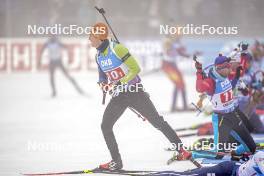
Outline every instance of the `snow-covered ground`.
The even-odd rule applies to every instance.
[[[80,96],[66,78],[58,71],[56,79],[58,93],[58,97],[54,99],[50,97],[50,87],[47,73],[23,74],[22,73],[4,74],[0,74],[0,111],[1,115],[0,120],[0,175],[10,176],[11,175],[19,175],[19,173],[31,173],[65,171],[91,169],[98,166],[99,164],[110,160],[110,156],[106,146],[102,135],[100,126],[103,112],[105,107],[101,104],[102,98],[102,93],[96,84],[97,80],[97,72],[78,73],[72,74],[83,89],[87,92],[88,96]],[[164,151],[164,147],[168,146],[168,141],[160,132],[152,127],[148,122],[144,122],[131,112],[127,110],[115,125],[114,130],[119,146],[125,169],[168,170],[173,170],[182,171],[188,169],[195,168],[189,161],[175,162],[167,167],[166,162],[172,155],[172,153]],[[169,111],[173,86],[163,73],[159,72],[154,74],[143,77],[143,83],[146,89],[150,94],[153,101],[157,108],[160,112]],[[205,121],[210,121],[210,118],[201,117],[197,117],[195,112],[184,113],[164,114],[164,118],[175,128],[188,126]],[[187,86],[189,103],[197,101],[198,97],[195,90],[195,76],[186,76],[186,82]],[[193,137],[183,139],[184,142],[193,141]]]

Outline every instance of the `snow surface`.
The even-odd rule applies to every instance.
[[[110,161],[110,155],[106,146],[102,135],[100,126],[105,106],[101,105],[102,97],[102,93],[96,84],[97,80],[97,73],[92,71],[84,73],[71,73],[76,79],[83,89],[87,92],[88,96],[80,96],[66,78],[59,72],[57,72],[56,79],[58,93],[58,97],[54,99],[50,97],[50,91],[49,78],[47,73],[22,73],[0,74],[0,110],[1,114],[0,121],[0,175],[10,176],[22,173],[34,173],[68,171],[96,168],[99,164]],[[175,162],[168,166],[166,164],[167,160],[174,154],[163,150],[169,145],[168,140],[157,130],[151,126],[148,122],[144,122],[135,115],[131,111],[127,110],[114,126],[114,131],[118,142],[124,165],[124,169],[147,170],[174,170],[181,171],[194,168],[194,166],[188,161]],[[163,73],[159,72],[154,74],[143,77],[143,83],[147,91],[150,95],[159,112],[169,111],[173,86]],[[211,120],[212,119],[200,116],[196,118],[196,113],[192,112],[184,113],[164,114],[164,117],[173,128],[186,127],[198,123]],[[197,101],[198,96],[195,90],[195,78],[193,73],[193,76],[187,76],[185,81],[187,86],[189,103]],[[184,143],[194,141],[195,137],[183,138]]]

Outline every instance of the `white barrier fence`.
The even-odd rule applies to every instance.
[[[41,51],[43,46],[47,39],[41,38],[14,38],[10,39],[0,39],[0,71],[9,73],[12,72],[34,72],[46,70],[49,62],[48,53],[45,49],[42,55]],[[96,51],[92,49],[88,43],[88,40],[82,39],[62,39],[62,41],[66,46],[67,49],[63,50],[62,54],[62,58],[64,65],[70,70],[74,70],[78,71],[93,68],[95,68],[94,56],[93,56]]]
[[[27,72],[37,72],[44,71],[47,69],[49,61],[49,55],[47,50],[44,50],[43,54],[41,54],[41,51],[45,42],[47,41],[47,38],[2,38],[0,41],[0,73]],[[64,38],[60,41],[66,45],[66,49],[62,53],[62,59],[65,66],[68,70],[73,71],[84,71],[96,69],[96,65],[94,57],[97,50],[91,47],[87,38]],[[124,43],[129,49],[131,53],[137,57],[140,63],[144,70],[150,70],[160,65],[161,44],[160,41],[125,41]]]

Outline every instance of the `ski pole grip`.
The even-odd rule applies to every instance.
[[[103,95],[102,99],[102,103],[104,106],[106,97],[107,92],[102,88]],[[97,83],[100,87],[100,83],[98,82]]]
[[[197,60],[197,56],[195,55],[193,55],[193,59],[195,62],[199,62]]]
[[[103,8],[98,8],[96,5],[95,8],[99,13],[104,14],[105,14],[105,12]]]

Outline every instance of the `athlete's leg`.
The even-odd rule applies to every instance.
[[[173,92],[172,102],[171,109],[172,112],[176,110],[176,105],[177,99],[178,95],[177,97],[178,93],[178,90],[176,86],[175,85]]]
[[[140,113],[143,116],[156,128],[162,132],[168,139],[171,143],[177,144],[181,145],[182,143],[180,139],[175,132],[168,123],[164,120],[162,116],[159,115],[155,107],[150,99],[148,94],[147,93],[143,91],[138,91],[140,92],[136,92],[132,93],[130,102],[129,106],[130,106]]]
[[[184,110],[188,110],[187,99],[185,87],[185,85],[181,90],[182,95],[183,107]]]
[[[122,94],[118,96],[111,99],[111,100],[107,106],[104,113],[102,122],[101,127],[105,141],[110,152],[111,156],[113,160],[117,161],[121,159],[119,152],[118,146],[113,132],[113,127],[115,123],[123,113],[127,107],[127,101],[125,97],[123,95],[125,94]]]
[[[184,110],[188,110],[187,99],[186,91],[185,87],[184,78],[181,71],[177,66],[178,65],[174,64],[175,74],[176,72],[177,78],[176,85],[179,91],[180,92],[181,92],[182,99],[183,109]]]
[[[217,151],[224,151],[230,149],[231,151],[232,144],[229,143],[231,136],[230,132],[231,133],[233,122],[232,122],[227,114],[217,114],[218,116],[218,143],[219,149],[218,147]]]
[[[79,86],[72,76],[70,76],[68,72],[62,63],[61,61],[59,64],[59,66],[61,69],[63,73],[66,77],[73,85],[77,91],[81,94],[85,93],[83,91]]]
[[[236,151],[237,154],[241,154],[241,153],[249,151],[253,153],[255,152],[256,146],[256,145],[253,139],[248,130],[245,126],[242,121],[238,116],[237,118],[235,113],[230,113],[228,114],[222,115],[220,116],[219,114],[219,143],[225,143],[229,145],[230,145],[230,140],[231,142],[233,137],[237,142],[241,144],[242,145],[239,145]],[[231,143],[231,146],[233,149],[234,145],[233,147]]]
[[[55,78],[54,78],[56,67],[57,67],[55,62],[54,61],[50,61],[49,65],[49,69],[50,83],[52,91],[52,96],[56,96],[57,92],[56,91]]]
[[[214,133],[214,147],[216,148],[212,148],[211,151],[214,152],[225,151],[225,149],[231,149],[233,143],[238,143],[232,138],[231,133],[230,135],[232,129],[231,128],[229,124],[230,123],[231,123],[226,115],[221,114],[213,113],[212,117],[212,121]],[[192,152],[193,159],[194,158],[216,158],[217,156],[216,154],[212,153],[194,152]]]
[[[256,149],[256,145],[254,141],[254,140],[250,134],[250,133],[240,118],[234,116],[229,119],[233,118],[234,119],[232,123],[234,124],[234,126],[230,134],[241,144],[236,150],[236,154],[241,154],[245,152],[249,152],[254,153]]]
[[[214,145],[216,146],[219,142],[219,136],[218,138],[219,132],[219,125],[218,127],[219,123],[218,114],[214,113],[212,115],[212,122],[214,134]],[[219,150],[215,149],[212,151],[219,152],[217,151]]]
[[[254,127],[253,126],[249,120],[249,119],[238,107],[235,111],[236,117],[241,119],[244,124],[248,130],[249,132],[253,132],[254,131]]]

